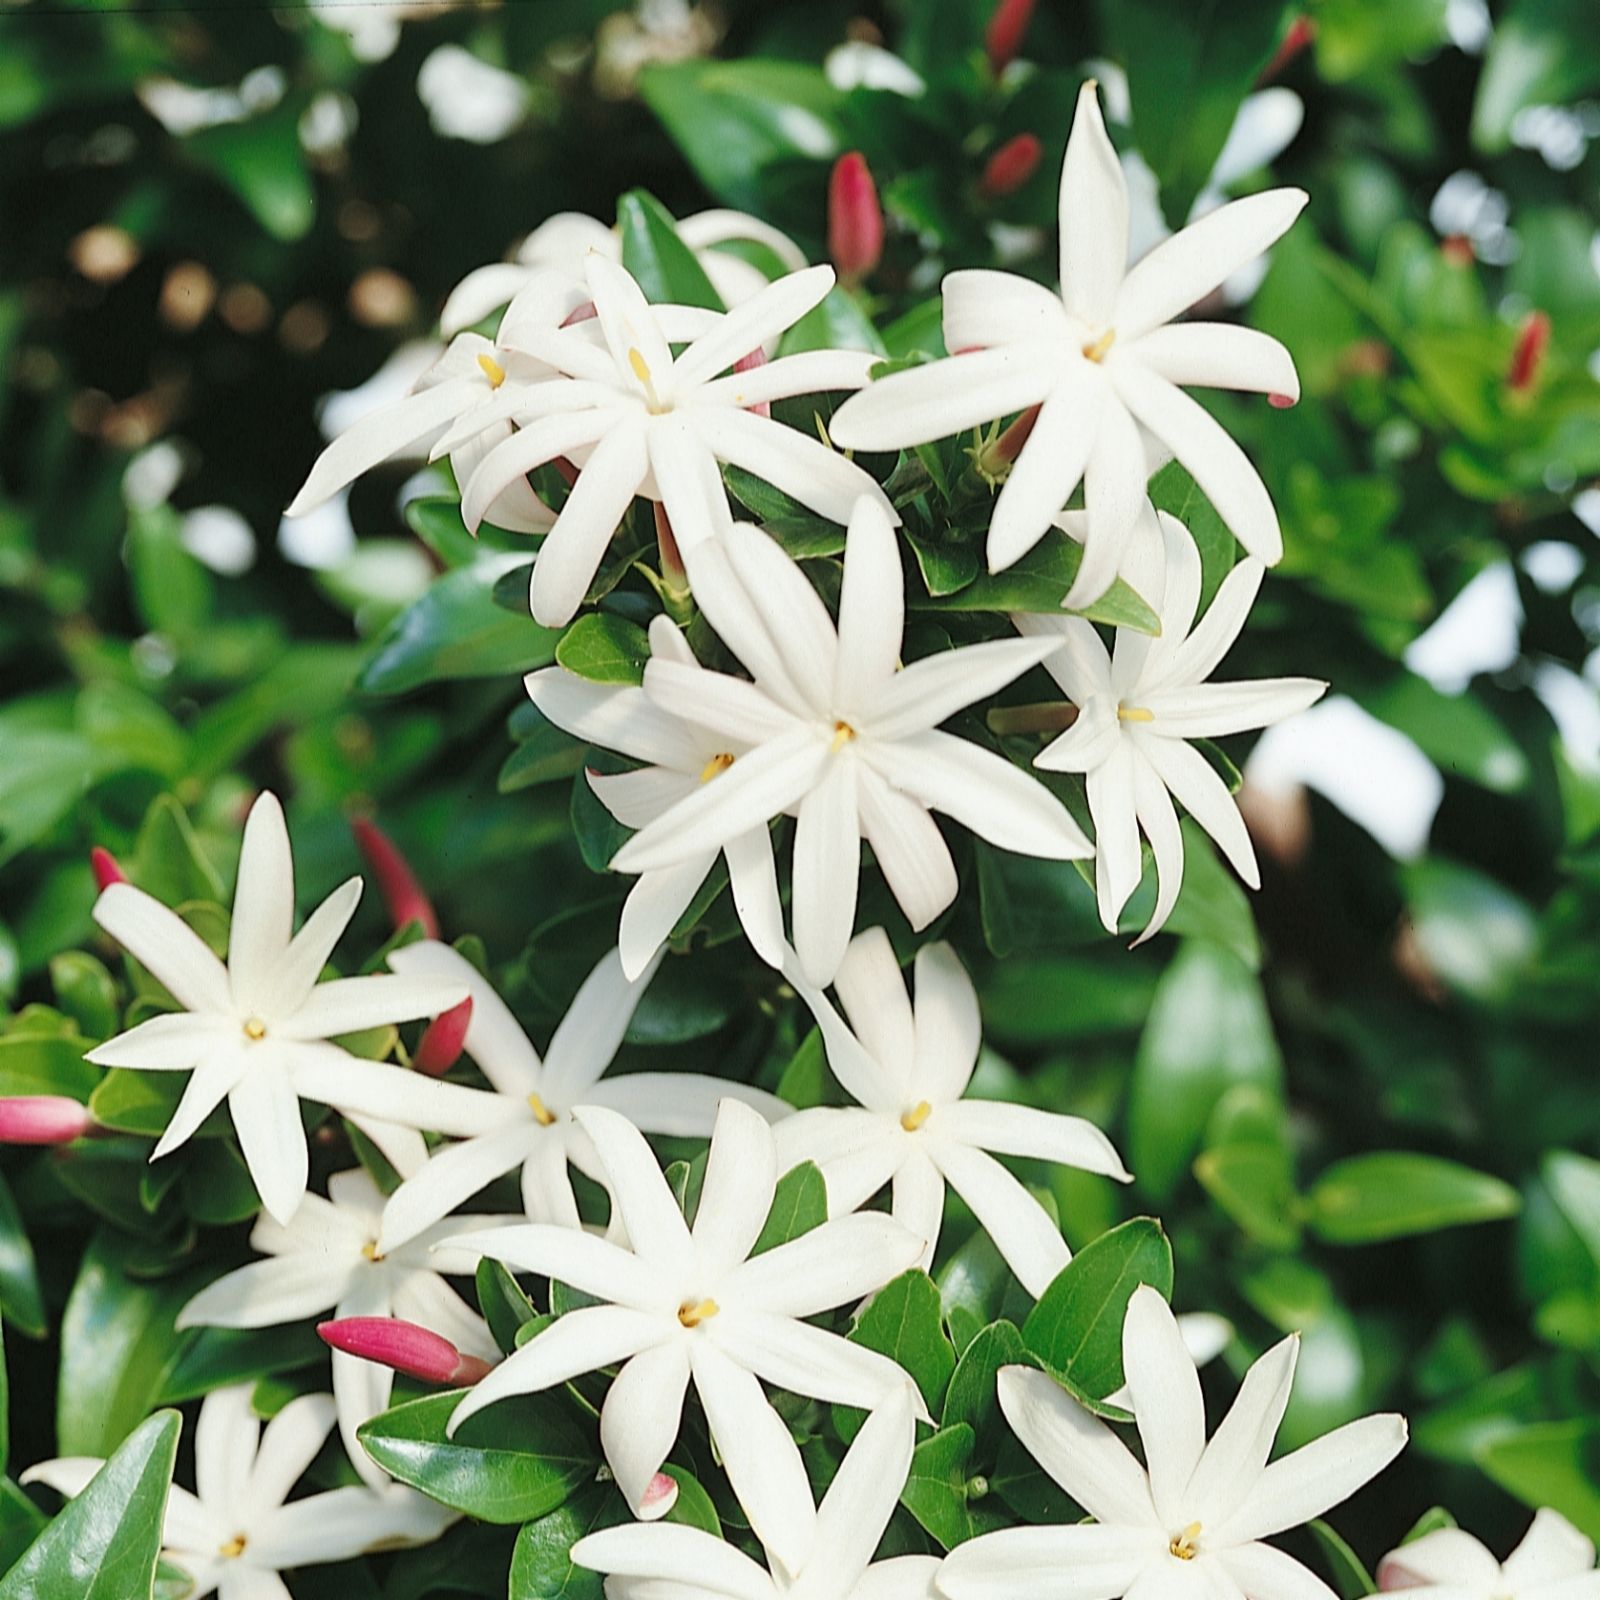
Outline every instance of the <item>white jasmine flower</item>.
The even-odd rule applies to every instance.
[[[1595,1571],[1596,1545],[1559,1513],[1547,1508],[1538,1510],[1525,1537],[1502,1565],[1477,1538],[1457,1528],[1441,1528],[1392,1550],[1380,1563],[1377,1572],[1380,1591],[1437,1596],[1441,1600],[1593,1600],[1600,1595],[1600,1571]]]
[[[697,1215],[690,1231],[643,1135],[616,1111],[580,1106],[575,1117],[592,1138],[632,1250],[575,1229],[539,1224],[456,1240],[520,1270],[553,1277],[607,1303],[569,1312],[509,1356],[465,1397],[452,1416],[451,1427],[506,1396],[543,1390],[599,1368],[623,1362],[601,1408],[601,1443],[615,1478],[636,1515],[660,1514],[667,1505],[646,1506],[645,1492],[677,1438],[686,1386],[692,1377],[734,1491],[763,1545],[792,1573],[810,1554],[814,1532],[806,1473],[794,1439],[763,1393],[760,1380],[818,1399],[870,1409],[906,1384],[906,1373],[894,1362],[803,1320],[876,1290],[918,1260],[924,1242],[884,1214],[860,1213],[831,1220],[796,1239],[749,1260],[770,1209],[778,1173],[772,1132],[756,1111],[729,1099],[719,1106]]]
[[[749,409],[774,400],[818,391],[860,388],[875,358],[861,351],[808,351],[741,372],[728,369],[817,306],[834,284],[832,268],[816,267],[779,279],[733,312],[717,317],[674,358],[671,329],[622,266],[593,254],[585,265],[596,321],[558,329],[519,325],[516,345],[564,375],[524,392],[539,405],[524,411],[510,397],[507,412],[526,426],[488,453],[466,484],[462,510],[468,527],[476,527],[505,488],[555,456],[593,451],[535,560],[530,603],[535,619],[549,627],[566,623],[579,607],[623,514],[637,493],[662,502],[684,551],[713,536],[729,518],[717,462],[731,462],[764,479],[823,516],[843,523],[857,497],[872,497],[894,518],[886,497],[870,475],[818,440]]]
[[[312,1462],[335,1423],[333,1397],[318,1393],[292,1399],[263,1429],[251,1409],[251,1383],[212,1391],[201,1405],[195,1436],[195,1494],[174,1483],[168,1492],[161,1553],[194,1580],[185,1600],[201,1600],[215,1592],[223,1600],[292,1600],[281,1571],[349,1560],[367,1551],[429,1543],[459,1515],[418,1492],[400,1485],[346,1487],[287,1500],[292,1488]],[[42,1482],[70,1497],[81,1492],[104,1463],[96,1458],[72,1457],[43,1462],[22,1474],[22,1483]]]
[[[817,1019],[833,1072],[859,1108],[819,1107],[798,1112],[775,1128],[781,1167],[812,1159],[828,1182],[830,1212],[851,1212],[892,1181],[892,1214],[926,1242],[921,1266],[929,1268],[938,1241],[947,1182],[965,1200],[1027,1291],[1037,1298],[1070,1259],[1071,1251],[1039,1202],[990,1152],[1055,1161],[1125,1181],[1130,1179],[1107,1136],[1085,1119],[1002,1102],[964,1099],[981,1044],[977,993],[953,949],[943,942],[922,947],[915,959],[916,1000],[914,1008],[885,930],[874,927],[853,939],[833,982],[852,1025],[848,1027],[824,996],[793,969],[786,973]]]
[[[179,1311],[176,1327],[260,1328],[295,1322],[331,1309],[336,1318],[397,1316],[435,1331],[469,1354],[495,1360],[499,1353],[486,1325],[439,1274],[472,1275],[480,1258],[473,1252],[438,1248],[440,1241],[469,1227],[480,1230],[522,1222],[521,1218],[452,1216],[397,1239],[386,1253],[378,1250],[386,1198],[365,1170],[354,1169],[329,1176],[327,1199],[308,1193],[288,1226],[262,1216],[251,1233],[251,1247],[266,1258],[223,1275],[198,1293]],[[394,1370],[335,1350],[332,1356],[333,1389],[340,1431],[352,1463],[367,1482],[380,1486],[389,1480],[357,1441],[356,1428],[388,1407]]]
[[[912,1554],[874,1563],[871,1559],[895,1510],[910,1469],[916,1423],[909,1383],[883,1402],[865,1421],[814,1512],[808,1489],[795,1507],[797,1524],[806,1526],[808,1555],[792,1573],[769,1551],[767,1570],[724,1540],[687,1525],[641,1522],[591,1533],[572,1546],[572,1561],[608,1575],[606,1594],[614,1600],[692,1600],[709,1594],[719,1600],[931,1600],[938,1558]]]
[[[905,604],[898,541],[876,501],[862,500],[850,519],[838,627],[799,567],[762,531],[743,525],[689,555],[689,576],[705,616],[756,682],[653,658],[645,670],[644,690],[654,704],[724,739],[715,775],[638,832],[611,863],[620,872],[648,872],[701,858],[792,808],[796,813],[793,878],[794,940],[805,975],[816,985],[830,982],[853,931],[862,837],[869,841],[886,879],[914,928],[925,927],[956,895],[954,862],[930,812],[940,810],[1000,847],[1056,860],[1087,856],[1091,848],[1066,811],[1046,789],[1003,757],[938,729],[953,713],[1008,684],[1049,653],[1037,640],[1020,651],[1007,639],[953,649],[899,668]]]
[[[441,330],[446,338],[471,327],[512,300],[544,268],[557,269],[578,283],[583,280],[586,258],[592,251],[610,260],[621,261],[621,242],[617,229],[583,213],[565,212],[552,215],[521,242],[512,260],[476,268],[450,292],[440,316]],[[720,246],[738,242],[756,243],[771,250],[787,272],[801,271],[809,265],[803,253],[786,234],[757,218],[734,210],[712,209],[680,219],[676,225],[679,237],[688,245],[725,305],[733,309],[758,293],[771,280],[754,265]]]
[[[1242,560],[1226,576],[1202,619],[1194,621],[1203,577],[1198,549],[1182,525],[1163,512],[1159,518],[1165,559],[1140,573],[1144,592],[1159,613],[1162,632],[1155,638],[1120,627],[1109,654],[1093,626],[1078,617],[1024,615],[1012,618],[1019,630],[1033,637],[1060,637],[1061,647],[1043,663],[1079,711],[1076,722],[1035,758],[1041,769],[1087,774],[1087,798],[1096,829],[1096,888],[1101,919],[1110,932],[1141,878],[1140,831],[1150,840],[1158,875],[1157,904],[1140,942],[1162,928],[1178,896],[1183,874],[1183,840],[1171,798],[1179,800],[1252,888],[1259,886],[1259,873],[1248,832],[1226,784],[1190,739],[1213,738],[1266,726],[1311,705],[1328,687],[1315,679],[1287,678],[1213,684],[1206,681],[1239,635],[1258,591],[1265,569],[1255,559]]]
[[[1147,473],[1145,435],[1153,435],[1190,471],[1247,550],[1270,565],[1281,556],[1281,533],[1270,498],[1251,464],[1224,429],[1179,387],[1199,384],[1298,397],[1298,381],[1290,355],[1277,341],[1255,330],[1216,323],[1171,321],[1283,234],[1306,202],[1303,191],[1280,188],[1230,203],[1173,236],[1127,269],[1129,202],[1126,181],[1104,128],[1092,81],[1083,87],[1063,169],[1060,202],[1060,295],[1018,275],[986,270],[957,271],[944,278],[944,335],[952,357],[884,378],[841,406],[830,429],[843,448],[877,450],[920,444],[1039,405],[1038,419],[996,502],[988,540],[989,569],[1006,568],[1038,541],[1081,480],[1090,524],[1083,564],[1065,603],[1076,610],[1096,600],[1116,575],[1119,555],[1139,512]]]
[[[1073,1400],[1046,1373],[1020,1367],[1002,1368],[998,1384],[1000,1404],[1014,1431],[1053,1480],[1095,1519],[1093,1523],[1010,1529],[973,1539],[947,1556],[937,1582],[946,1600],[1009,1600],[1045,1593],[1069,1593],[1081,1600],[1211,1600],[1216,1594],[1247,1595],[1252,1600],[1331,1600],[1332,1591],[1303,1565],[1262,1540],[1320,1516],[1368,1482],[1398,1454],[1407,1439],[1404,1418],[1392,1414],[1363,1417],[1270,1464],[1266,1462],[1290,1393],[1299,1342],[1292,1334],[1252,1366],[1232,1407],[1208,1444],[1200,1383],[1169,1306],[1154,1289],[1143,1285],[1130,1300],[1123,1338],[1125,1367],[1147,1465],[1142,1465],[1112,1429]]]
[[[529,674],[524,681],[531,700],[553,724],[592,743],[648,764],[641,771],[610,775],[588,772],[589,785],[613,816],[628,827],[642,828],[720,774],[751,745],[685,720],[657,706],[640,686],[597,684],[557,666]],[[643,972],[692,902],[719,857],[717,846],[674,864],[641,873],[624,906],[619,931],[619,953],[624,973],[631,979]],[[784,952],[782,913],[769,830],[765,821],[722,843],[734,903],[753,948],[770,966],[781,966]],[[648,630],[653,659],[673,662],[692,672],[704,672],[678,627],[665,615],[657,615]],[[711,690],[718,686],[714,675],[706,674]]]
[[[504,1001],[472,964],[446,944],[426,940],[391,951],[388,962],[407,981],[458,983],[471,996],[473,1007],[463,1047],[491,1083],[491,1091],[458,1089],[474,1098],[478,1111],[472,1137],[438,1151],[389,1197],[377,1246],[386,1256],[496,1178],[520,1168],[525,1212],[535,1222],[581,1227],[568,1164],[599,1177],[591,1145],[572,1113],[577,1105],[601,1105],[616,1110],[649,1133],[702,1138],[710,1133],[719,1099],[740,1098],[769,1119],[785,1116],[791,1107],[768,1093],[707,1075],[678,1072],[642,1072],[603,1078],[656,967],[652,961],[633,982],[624,977],[616,950],[609,953],[591,971],[553,1035],[543,1060]]]
[[[87,1053],[94,1064],[145,1070],[192,1070],[190,1081],[151,1159],[158,1159],[185,1143],[225,1097],[246,1163],[267,1211],[280,1223],[289,1222],[307,1189],[308,1153],[298,1102],[303,1097],[337,1108],[361,1126],[402,1172],[420,1163],[423,1151],[414,1127],[449,1128],[470,1105],[462,1089],[421,1078],[394,1066],[358,1060],[328,1041],[346,1034],[439,1013],[465,999],[466,985],[451,979],[373,976],[317,981],[361,898],[361,878],[349,879],[293,934],[294,882],[290,844],[280,803],[267,791],[254,804],[244,830],[226,966],[178,915],[129,883],[112,884],[96,900],[94,919],[169,990],[184,1010],[151,1018]]]

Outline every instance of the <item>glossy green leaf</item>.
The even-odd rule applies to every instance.
[[[724,305],[692,250],[679,238],[673,218],[652,194],[637,188],[622,195],[617,204],[617,226],[621,241],[622,263],[651,303],[697,306],[720,311]]]
[[[555,649],[556,662],[568,671],[589,681],[611,685],[640,684],[651,652],[645,630],[621,617],[608,613],[591,613],[578,618],[559,639]]]
[[[485,1256],[480,1261],[476,1272],[475,1287],[480,1311],[500,1349],[508,1354],[517,1346],[519,1330],[537,1316],[537,1310],[504,1264]]]
[[[1561,1513],[1591,1539],[1600,1539],[1600,1424],[1591,1419],[1554,1422],[1542,1422],[1502,1434],[1488,1441],[1478,1452],[1478,1463],[1488,1478],[1531,1508],[1548,1507]]]
[[[940,1418],[943,1429],[964,1423],[973,1430],[979,1460],[985,1458],[1005,1424],[999,1410],[996,1382],[1000,1369],[1006,1365],[1033,1364],[1019,1329],[1010,1321],[998,1320],[981,1329],[963,1351],[950,1379]]]
[[[1521,1201],[1516,1191],[1497,1178],[1435,1156],[1399,1152],[1383,1152],[1341,1160],[1323,1172],[1307,1194],[1307,1222],[1322,1239],[1335,1244],[1364,1244],[1505,1218],[1517,1212]]]
[[[825,1222],[828,1217],[827,1188],[820,1169],[813,1162],[805,1161],[794,1166],[779,1179],[767,1219],[750,1253],[754,1256],[797,1238]]]
[[[1315,1540],[1333,1588],[1340,1600],[1359,1600],[1377,1592],[1377,1586],[1364,1564],[1341,1535],[1325,1521],[1317,1518],[1308,1524],[1308,1530]]]
[[[914,1379],[931,1415],[938,1415],[956,1365],[956,1353],[942,1326],[940,1294],[932,1279],[920,1269],[913,1269],[892,1280],[874,1295],[849,1332],[849,1341],[889,1357]],[[865,1412],[835,1407],[835,1423],[847,1443],[865,1420]]]

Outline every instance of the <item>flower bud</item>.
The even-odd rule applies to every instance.
[[[985,44],[991,70],[997,78],[1018,54],[1032,18],[1035,0],[998,0],[985,32]]]
[[[448,1339],[419,1325],[396,1318],[372,1317],[350,1317],[318,1323],[317,1334],[333,1349],[384,1365],[421,1381],[460,1386],[478,1383],[492,1368],[478,1357],[463,1354]]]
[[[766,364],[766,354],[764,349],[759,347],[734,363],[732,370],[740,373],[756,370]],[[745,408],[754,414],[771,418],[771,404],[767,400]]]
[[[862,154],[850,151],[837,160],[830,178],[828,206],[828,243],[830,256],[842,281],[855,283],[875,270],[881,258],[884,238],[884,221],[875,183]]]
[[[96,1125],[85,1105],[69,1097],[53,1095],[0,1096],[0,1143],[34,1146],[51,1146],[68,1144],[83,1136]]]
[[[1285,393],[1272,392],[1267,395],[1269,405],[1275,409],[1290,409],[1297,403],[1295,397]]]
[[[1025,185],[1034,174],[1041,161],[1043,149],[1040,139],[1030,131],[1017,135],[995,150],[987,160],[980,182],[980,190],[988,198],[1001,198],[1014,193]]]
[[[427,938],[438,938],[440,930],[437,915],[404,856],[378,825],[370,818],[354,818],[350,824],[357,844],[372,871],[397,931],[413,921],[418,922]]]
[[[127,876],[114,856],[107,850],[99,846],[93,846],[90,851],[90,863],[97,887],[101,892],[114,884],[127,882]]]
[[[1547,313],[1537,310],[1529,313],[1522,323],[1507,372],[1506,386],[1514,394],[1524,394],[1531,390],[1538,379],[1549,344],[1551,333],[1551,322]]]
[[[663,1472],[657,1472],[652,1478],[644,1493],[638,1511],[639,1518],[644,1521],[658,1520],[670,1512],[678,1497],[679,1487],[675,1479]]]
[[[1270,82],[1283,72],[1292,61],[1313,42],[1316,36],[1316,22],[1310,17],[1302,14],[1293,20],[1277,50],[1258,76],[1257,85]]]
[[[432,1077],[441,1076],[453,1066],[461,1054],[470,1025],[473,1009],[473,1001],[470,994],[465,1000],[445,1011],[430,1021],[412,1058],[412,1065],[415,1070]]]

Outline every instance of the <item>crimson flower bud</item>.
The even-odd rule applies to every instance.
[[[53,1095],[0,1096],[0,1143],[33,1146],[51,1146],[68,1144],[83,1136],[95,1126],[94,1120],[84,1105],[69,1097]]]
[[[1295,396],[1275,392],[1267,394],[1269,405],[1276,409],[1291,409],[1296,403]]]
[[[850,151],[837,160],[830,178],[828,206],[828,243],[830,256],[842,281],[855,283],[875,270],[881,258],[884,239],[884,221],[875,182],[862,154]]]
[[[981,193],[992,198],[1000,198],[1014,193],[1027,183],[1039,166],[1043,151],[1041,140],[1030,131],[1015,136],[993,152],[987,160],[980,182]]]
[[[438,938],[440,929],[436,912],[404,856],[381,828],[370,818],[354,818],[350,824],[357,844],[372,871],[397,931],[413,921],[418,922],[427,938]]]
[[[1258,76],[1257,83],[1262,84],[1272,81],[1304,50],[1312,43],[1316,36],[1316,23],[1310,16],[1301,15],[1292,22],[1277,50]]]
[[[465,1000],[445,1011],[430,1021],[412,1058],[413,1069],[432,1077],[441,1076],[453,1066],[461,1054],[470,1025],[473,1009],[473,1001],[470,994]]]
[[[663,1472],[657,1472],[652,1478],[643,1495],[639,1509],[640,1519],[647,1521],[656,1520],[669,1513],[678,1498],[679,1487],[675,1479]]]
[[[1018,54],[1032,18],[1035,0],[999,0],[992,14],[985,33],[985,44],[991,70],[997,78]]]
[[[476,1384],[491,1370],[490,1364],[474,1356],[463,1354],[448,1339],[419,1325],[396,1318],[374,1317],[350,1317],[318,1323],[317,1334],[332,1348],[385,1366],[425,1382],[462,1386]]]
[[[1539,309],[1529,313],[1522,323],[1507,372],[1506,383],[1511,393],[1522,394],[1528,392],[1537,381],[1549,344],[1551,333],[1551,322],[1548,314]]]
[[[93,846],[90,852],[90,862],[97,887],[102,891],[114,884],[128,882],[127,876],[114,856],[107,850],[99,846]]]

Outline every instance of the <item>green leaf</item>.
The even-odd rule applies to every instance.
[[[205,852],[186,812],[174,797],[163,793],[154,800],[142,821],[131,864],[131,877],[147,892],[170,905],[181,905],[187,902],[221,903],[224,895],[223,879]]]
[[[591,613],[580,617],[567,628],[555,646],[555,660],[566,670],[589,681],[605,684],[637,685],[642,683],[646,664],[651,657],[647,634],[638,625],[611,613]]]
[[[75,1037],[14,1034],[0,1037],[0,1096],[35,1095],[57,1095],[84,1101],[89,1099],[103,1075],[101,1069],[83,1060],[83,1052],[91,1046],[91,1040]]]
[[[1141,1284],[1149,1284],[1169,1298],[1173,1280],[1172,1249],[1158,1221],[1150,1218],[1135,1218],[1100,1236],[1077,1254],[1047,1288],[1022,1327],[1026,1347],[1085,1404],[1105,1415],[1124,1415],[1102,1402],[1123,1385],[1122,1331],[1129,1299]]]
[[[938,1431],[915,1448],[906,1484],[900,1498],[923,1528],[947,1550],[1009,1521],[1002,1506],[972,1493],[978,1485],[967,1477],[974,1449],[973,1430],[964,1423]]]
[[[117,1068],[107,1070],[89,1100],[90,1110],[100,1125],[115,1131],[154,1138],[163,1134],[182,1096],[186,1081],[183,1074]],[[208,1116],[198,1133],[213,1136],[225,1133],[229,1125],[228,1113],[220,1107]]]
[[[1489,44],[1473,110],[1472,139],[1479,150],[1493,155],[1507,149],[1518,112],[1535,105],[1563,105],[1600,84],[1600,58],[1594,49],[1594,12],[1586,0],[1517,0],[1496,22]]]
[[[1343,1160],[1324,1171],[1307,1195],[1309,1224],[1322,1240],[1337,1244],[1365,1244],[1512,1216],[1521,1207],[1518,1192],[1497,1178],[1435,1156],[1397,1152],[1382,1152]]]
[[[998,1407],[997,1376],[1003,1366],[1032,1363],[1020,1330],[1010,1321],[998,1320],[982,1328],[968,1344],[956,1366],[948,1386],[940,1419],[943,1429],[963,1423],[972,1429],[976,1440],[978,1459],[987,1459],[1005,1424]]]
[[[1537,949],[1537,929],[1533,913],[1525,902],[1481,870],[1436,855],[1412,863],[1403,873],[1413,932],[1426,963],[1440,979],[1471,998],[1484,1002],[1501,1001],[1513,993]]]
[[[21,1488],[9,1478],[0,1477],[0,1574],[8,1571],[45,1527],[48,1520]]]
[[[480,1310],[498,1346],[506,1355],[516,1348],[518,1331],[539,1313],[505,1265],[486,1256],[480,1259],[475,1278],[475,1287]]]
[[[821,517],[773,486],[741,468],[730,465],[723,470],[727,490],[781,546],[795,561],[841,554],[845,546],[845,528]]]
[[[465,1391],[453,1391],[404,1403],[363,1424],[357,1434],[370,1456],[392,1476],[469,1515],[493,1523],[517,1523],[539,1518],[561,1506],[578,1486],[593,1477],[599,1458],[598,1444],[576,1423],[569,1408],[552,1394],[512,1397],[468,1418],[450,1439],[444,1429]]]
[[[678,1495],[665,1520],[696,1528],[715,1537],[722,1538],[722,1524],[710,1495],[696,1477],[684,1468],[669,1462],[663,1464],[661,1471],[678,1483]]]
[[[1482,701],[1468,694],[1445,695],[1426,680],[1409,673],[1399,673],[1375,693],[1358,697],[1369,712],[1411,738],[1435,764],[1450,775],[1462,777],[1495,793],[1513,794],[1525,787],[1531,774],[1528,759],[1507,729]]]
[[[0,1171],[0,1313],[17,1327],[34,1337],[43,1337],[48,1327],[34,1253],[5,1175]]]
[[[1360,1559],[1345,1540],[1325,1521],[1316,1518],[1307,1525],[1317,1544],[1330,1577],[1332,1586],[1340,1600],[1359,1600],[1377,1592],[1377,1586]]]
[[[49,966],[50,978],[57,1005],[72,1018],[82,1033],[92,1039],[101,1040],[117,1031],[119,1019],[117,991],[115,981],[103,963],[86,951],[64,951],[51,959]]]
[[[504,676],[547,665],[554,659],[559,632],[539,626],[526,615],[514,615],[495,605],[492,592],[499,576],[526,563],[516,556],[500,556],[443,575],[425,595],[383,630],[358,681],[359,689],[374,695],[400,695],[440,680]]]
[[[1532,1508],[1548,1507],[1563,1514],[1591,1539],[1600,1539],[1600,1421],[1586,1419],[1536,1424],[1505,1433],[1489,1441],[1478,1451],[1477,1462],[1491,1480]]]
[[[602,1574],[575,1565],[570,1558],[570,1549],[581,1537],[630,1520],[626,1503],[612,1483],[587,1484],[560,1507],[523,1525],[516,1539],[509,1576],[509,1600],[602,1600],[603,1582]]]
[[[142,1424],[47,1527],[0,1583],[0,1600],[136,1600],[151,1593],[162,1540],[163,1521],[182,1421],[175,1411],[161,1411]]]
[[[200,1328],[188,1334],[163,1378],[154,1403],[174,1404],[198,1398],[225,1385],[261,1380],[323,1364],[327,1348],[308,1324],[247,1330]]]
[[[892,1358],[915,1381],[931,1415],[938,1415],[956,1365],[956,1354],[942,1326],[940,1294],[932,1279],[920,1269],[912,1269],[897,1277],[875,1294],[848,1334],[849,1341]],[[849,1443],[866,1418],[861,1410],[835,1407],[835,1422],[842,1437]]]
[[[635,278],[649,303],[696,306],[721,311],[724,305],[692,250],[681,240],[671,215],[647,190],[634,189],[621,196],[618,202],[617,225],[621,241],[621,264]]]
[[[801,1236],[828,1220],[828,1209],[826,1183],[820,1170],[814,1162],[804,1161],[792,1168],[779,1179],[767,1219],[750,1254],[757,1255]]]
[[[238,197],[272,237],[286,243],[302,239],[310,230],[315,218],[315,195],[306,166],[298,129],[302,105],[289,101],[248,121],[204,128],[188,136],[182,146],[192,158],[215,173]]]

